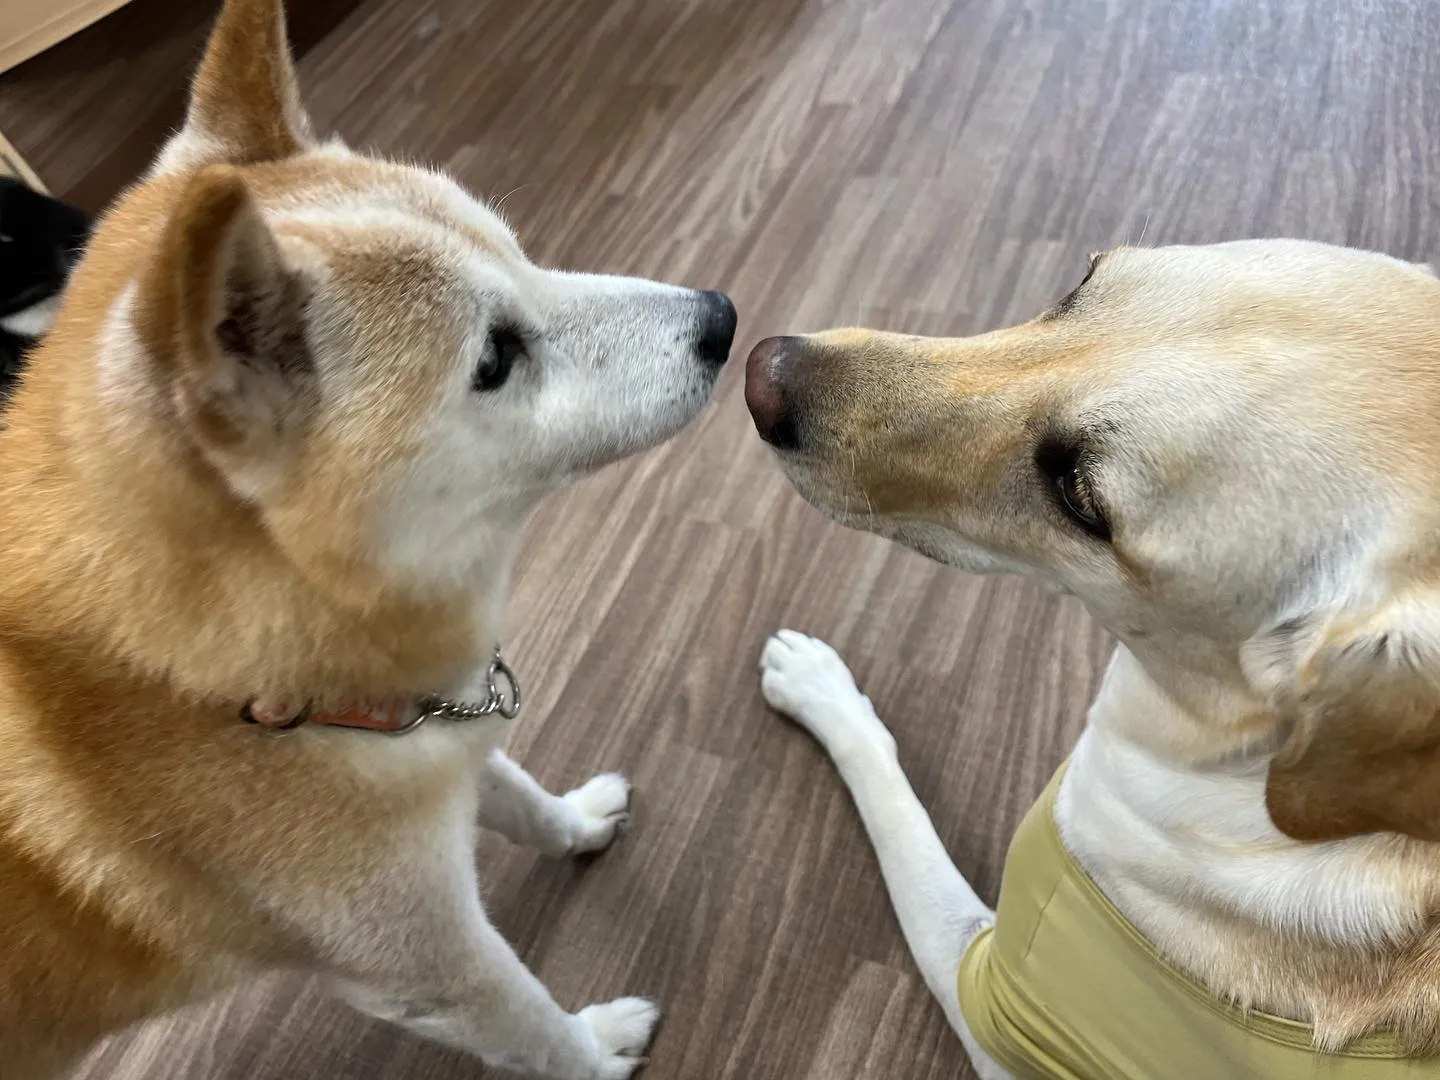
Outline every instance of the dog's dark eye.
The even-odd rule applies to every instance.
[[[472,385],[477,392],[489,392],[499,389],[507,381],[516,362],[525,356],[526,346],[524,337],[512,327],[498,326],[491,329],[482,355],[475,369]]]
[[[1089,534],[1105,541],[1111,540],[1111,530],[1093,490],[1081,453],[1077,449],[1056,444],[1045,444],[1037,451],[1036,463],[1051,487],[1057,502],[1066,515]]]
[[[1106,540],[1110,538],[1109,528],[1096,506],[1087,478],[1077,465],[1061,474],[1056,480],[1057,493],[1065,509],[1075,521],[1093,535]]]

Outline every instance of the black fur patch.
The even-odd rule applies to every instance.
[[[61,292],[87,241],[92,224],[89,216],[79,209],[38,192],[11,178],[0,176],[0,318],[17,314]],[[22,368],[25,352],[35,343],[32,339],[0,329],[0,400],[12,388]]]

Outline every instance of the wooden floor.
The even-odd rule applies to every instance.
[[[730,290],[742,311],[741,349],[766,334],[856,322],[929,333],[969,333],[1036,312],[1081,277],[1088,251],[1122,242],[1157,243],[1285,234],[1370,246],[1419,260],[1440,254],[1440,4],[1397,0],[295,0],[294,32],[309,100],[318,123],[390,153],[436,161],[498,199],[537,258],[575,267],[637,273]],[[483,883],[494,917],[566,1005],[627,993],[657,994],[669,1010],[645,1080],[823,1080],[970,1077],[963,1055],[909,961],[856,815],[818,749],[763,707],[753,668],[766,633],[785,624],[820,634],[840,646],[899,739],[902,758],[961,869],[993,898],[1009,831],[1075,737],[1108,644],[1078,606],[1013,581],[971,579],[823,521],[790,493],[747,423],[736,369],[722,383],[719,406],[678,442],[552,501],[537,518],[514,599],[510,655],[531,696],[512,751],[554,789],[618,767],[638,781],[635,831],[589,866],[553,864],[485,838]],[[195,0],[137,0],[129,9],[0,81],[0,124],[55,190],[97,207],[138,171],[176,116],[208,10]],[[81,1074],[98,1080],[440,1079],[483,1075],[474,1064],[349,1012],[298,981],[278,980],[111,1041]]]

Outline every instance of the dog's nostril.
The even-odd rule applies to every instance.
[[[765,441],[780,449],[796,449],[799,444],[799,433],[790,386],[794,357],[801,339],[792,337],[773,337],[762,340],[751,352],[746,364],[745,399],[758,433]]]
[[[720,292],[707,290],[700,293],[701,304],[700,331],[696,348],[701,361],[717,366],[723,365],[728,358],[734,337],[737,323],[737,314],[733,303],[728,296]]]

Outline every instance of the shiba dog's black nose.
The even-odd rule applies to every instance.
[[[734,339],[737,323],[737,314],[734,304],[726,294],[717,291],[707,290],[700,293],[702,307],[700,317],[700,333],[696,348],[698,355],[703,362],[719,366],[726,362]]]

